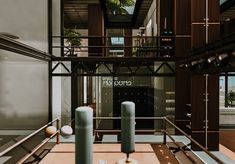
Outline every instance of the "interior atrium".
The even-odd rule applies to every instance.
[[[164,163],[168,164],[181,163],[235,163],[235,0],[17,0],[0,0],[0,155],[0,163],[12,164],[19,163],[32,164],[36,163],[47,164],[57,163],[62,164],[113,164],[129,156],[123,149],[124,143],[128,145],[129,141],[125,142],[123,128],[127,128],[129,124],[124,124],[122,110],[126,101],[134,103],[134,140],[135,149],[130,153],[130,159],[136,159],[131,162],[127,160],[121,163],[133,163],[137,160],[139,164]],[[88,138],[78,139],[83,132],[78,131],[79,117],[76,110],[83,106],[92,111],[92,133]],[[87,153],[89,148],[84,149],[85,152],[77,151],[78,145],[85,144],[89,141],[90,136],[92,140],[91,154]],[[78,158],[83,152],[91,162],[78,162]]]

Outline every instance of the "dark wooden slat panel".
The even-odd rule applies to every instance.
[[[192,43],[192,48],[197,48],[203,46],[201,45],[205,45],[206,41],[205,40],[205,29],[204,25],[200,24],[193,24],[192,27],[192,38],[191,45]]]
[[[205,14],[205,0],[192,0],[191,3],[191,18],[192,22],[204,22]]]
[[[219,78],[218,74],[211,74],[208,78],[208,90],[209,94],[208,97],[209,101],[208,102],[208,114],[209,112],[208,118],[209,122],[208,123],[208,130],[214,131],[218,131],[219,129]]]
[[[211,43],[209,42],[214,42],[216,40],[220,37],[220,25],[218,24],[210,24],[209,27],[209,32],[208,37],[209,35],[208,40],[209,38],[208,42]]]
[[[190,72],[185,70],[185,69],[180,68],[176,62],[176,68],[175,89],[175,120],[188,120],[187,116],[186,118],[186,114],[190,109],[185,105],[190,103]],[[191,31],[191,17],[190,13],[191,5],[191,0],[176,0],[174,6],[175,20],[175,31],[174,29],[176,35],[190,35]],[[189,55],[189,51],[191,50],[191,38],[176,38],[175,41],[175,56],[178,57],[185,57]],[[187,133],[190,133],[189,129],[185,126],[190,123],[188,122],[190,121],[176,121],[176,125],[178,126]],[[180,134],[177,130],[175,134]]]
[[[175,30],[176,35],[189,35],[191,32],[191,17],[189,13],[191,12],[191,5],[190,0],[177,0],[175,6],[176,11],[175,12],[176,25]]]
[[[175,44],[175,56],[178,57],[184,57],[188,56],[191,50],[191,38],[189,37],[185,38],[176,38],[175,41],[176,39]]]
[[[104,26],[103,13],[101,9],[100,5],[89,5],[88,8],[88,35],[91,36],[104,36]],[[88,42],[88,46],[102,46],[104,42],[102,41],[105,39],[101,38],[89,38]],[[89,56],[95,54],[101,56],[103,55],[103,48],[99,48],[89,47],[88,51],[90,52]]]
[[[213,151],[217,151],[219,148],[219,132],[212,132],[208,131],[208,137],[207,137],[208,139],[207,146],[209,150]],[[194,132],[193,130],[192,135],[192,137],[197,141],[203,146],[205,147],[205,132]],[[194,144],[192,144],[192,149],[195,150],[201,151],[201,149],[197,146]],[[214,139],[211,139],[212,138]]]
[[[219,22],[220,20],[218,16],[219,14],[220,16],[220,10],[219,1],[211,0],[209,0],[208,3],[209,8],[208,12],[209,16],[209,21],[212,22]]]
[[[132,33],[132,29],[124,29],[124,35],[127,36],[124,40],[125,46],[132,46],[132,37],[131,39]],[[125,56],[132,56],[132,48],[126,48],[124,49],[125,53]]]
[[[192,75],[191,80],[191,105],[192,113],[191,122],[191,126],[193,131],[199,131],[203,130],[203,126],[206,124],[203,122],[205,119],[205,103],[204,101],[205,97],[204,92],[205,94],[205,77],[202,75]]]

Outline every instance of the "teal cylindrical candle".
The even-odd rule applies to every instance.
[[[122,132],[121,133],[121,151],[124,153],[129,154],[135,151],[135,143],[134,139],[135,135],[135,105],[133,102],[125,101],[126,102],[122,102],[121,107],[121,128]]]
[[[75,147],[76,151],[75,152],[75,156],[76,164],[93,164],[93,154],[92,156],[93,151],[92,146],[93,148],[93,111],[90,107],[82,106],[84,107],[79,107],[76,109],[75,118]]]

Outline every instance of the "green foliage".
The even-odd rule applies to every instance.
[[[66,42],[70,44],[72,46],[78,46],[78,48],[81,44],[81,37],[80,39],[81,34],[76,30],[76,28],[74,29],[65,29],[64,32],[64,36],[68,37],[70,38],[66,38],[67,40]]]
[[[116,15],[125,15],[129,14],[125,8],[126,7],[132,6],[136,3],[135,2],[134,0],[107,0],[106,3],[109,14]]]
[[[229,90],[229,92],[226,96],[225,100],[226,106],[234,107],[235,105],[235,92],[231,90],[230,92]]]

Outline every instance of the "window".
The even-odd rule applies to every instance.
[[[226,107],[235,107],[235,72],[230,72],[228,73],[222,74],[220,77],[220,89],[219,87],[220,93],[220,106],[221,108]]]
[[[111,44],[114,45],[124,45],[124,37],[111,37]]]

